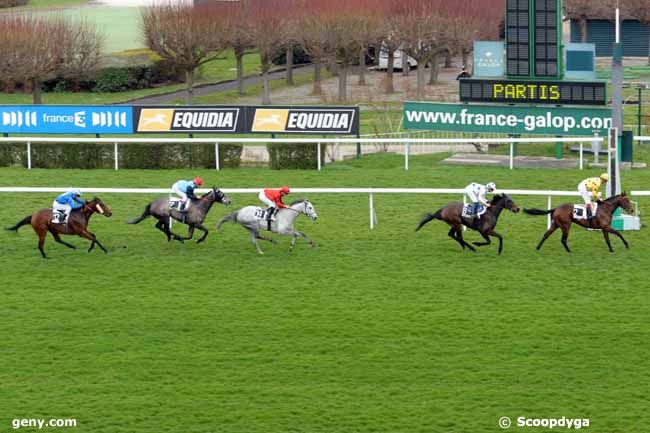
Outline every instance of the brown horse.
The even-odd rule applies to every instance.
[[[491,244],[490,236],[496,237],[499,241],[498,254],[501,255],[503,248],[503,239],[501,235],[494,231],[500,215],[503,209],[507,209],[515,213],[519,212],[519,208],[508,195],[504,194],[494,196],[485,214],[474,225],[472,219],[464,217],[462,215],[464,205],[460,202],[453,202],[433,213],[426,214],[417,227],[416,231],[420,230],[425,224],[434,219],[442,220],[451,226],[447,235],[459,243],[464,250],[467,246],[472,252],[477,250],[463,239],[462,232],[463,225],[480,233],[486,242],[472,242],[476,246],[485,246]]]
[[[561,242],[567,252],[571,252],[568,246],[567,241],[571,225],[576,224],[586,228],[601,229],[610,252],[613,252],[608,233],[612,233],[621,239],[626,248],[629,248],[629,244],[623,237],[620,232],[612,228],[611,224],[614,212],[621,206],[627,213],[634,213],[633,207],[625,192],[620,194],[599,202],[596,214],[591,220],[591,225],[588,219],[577,220],[573,218],[574,204],[564,204],[554,209],[549,210],[529,209],[524,209],[525,213],[533,215],[544,215],[551,214],[551,225],[537,246],[537,250],[540,250],[545,241],[559,228],[562,230],[562,237]]]
[[[64,245],[69,248],[76,249],[75,246],[62,240],[60,235],[76,235],[92,241],[88,251],[90,253],[96,244],[106,255],[108,252],[104,246],[99,242],[94,234],[87,230],[88,223],[91,217],[94,213],[98,213],[110,218],[112,214],[111,209],[98,198],[94,197],[91,201],[87,202],[79,209],[73,210],[70,214],[67,224],[60,224],[52,223],[52,209],[48,208],[37,211],[31,215],[26,217],[8,230],[16,231],[24,225],[31,224],[39,239],[38,246],[43,258],[47,258],[43,248],[48,231],[54,237],[55,241]]]

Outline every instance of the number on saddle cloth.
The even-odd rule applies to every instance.
[[[256,214],[254,214],[256,218],[261,220],[266,219],[266,212],[267,210],[263,208],[256,208],[255,213]]]
[[[174,197],[169,199],[169,209],[172,210],[182,210],[181,207],[182,202],[180,198],[179,198]]]
[[[61,211],[53,210],[52,213],[52,218],[51,222],[55,224],[62,224],[66,222],[65,217],[65,212]]]
[[[474,217],[473,208],[474,208],[473,204],[466,204],[463,208],[462,216],[465,217],[470,218]],[[479,205],[477,210],[477,214],[476,216],[480,217],[485,213],[487,209],[486,206],[480,205]]]
[[[577,220],[582,220],[587,219],[587,212],[586,205],[580,204],[575,204],[573,210],[573,218]],[[591,204],[592,212],[592,217],[595,216],[598,208],[598,204],[597,203],[593,203]]]

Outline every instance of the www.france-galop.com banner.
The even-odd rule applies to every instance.
[[[404,125],[406,129],[429,130],[461,132],[527,134],[584,136],[603,135],[612,126],[611,109],[604,108],[525,106],[433,103],[423,102],[404,102]]]

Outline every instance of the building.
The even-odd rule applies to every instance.
[[[629,19],[624,19],[621,28],[621,35],[624,53],[625,57],[648,57],[650,54],[650,26],[643,24],[637,20]],[[588,37],[587,42],[596,44],[596,56],[601,57],[608,57],[613,55],[613,45],[615,41],[615,24],[613,19],[602,17],[592,17],[587,20],[587,33]],[[570,27],[570,42],[582,42],[581,38],[580,23],[576,20],[571,20]]]

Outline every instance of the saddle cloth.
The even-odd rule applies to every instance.
[[[583,204],[574,204],[573,209],[573,218],[577,220],[580,220],[587,219],[587,215],[586,206]],[[595,202],[591,204],[592,210],[592,216],[595,216],[598,208],[598,204]]]
[[[468,204],[463,207],[463,209],[462,216],[465,217],[470,218],[474,217],[472,210],[473,210],[473,206],[472,204]],[[480,205],[479,206],[477,216],[480,217],[486,212],[487,208],[486,206]]]
[[[261,220],[265,220],[267,217],[267,209],[258,207],[259,208],[256,208],[254,216],[258,219]]]
[[[51,222],[55,224],[62,224],[66,222],[65,219],[65,213],[62,211],[52,210],[52,218]]]
[[[173,197],[169,199],[169,209],[172,210],[182,210],[181,207],[182,202],[180,198],[174,197]]]

